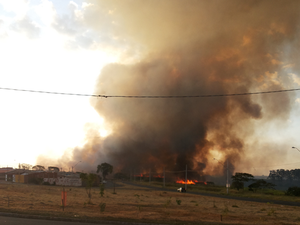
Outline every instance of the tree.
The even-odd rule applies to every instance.
[[[32,169],[40,171],[44,171],[45,169],[45,167],[40,165],[36,165],[32,167]]]
[[[103,163],[97,166],[97,173],[101,172],[104,180],[105,180],[107,175],[112,173],[113,171],[113,166],[105,162],[106,163]]]
[[[253,175],[246,173],[235,173],[234,177],[233,175],[232,177],[233,181],[232,183],[232,187],[237,189],[237,190],[245,188],[244,187],[244,182],[247,182],[253,180]]]
[[[274,188],[276,185],[272,183],[270,183],[262,179],[260,179],[248,186],[249,190],[249,191],[253,191],[255,192],[259,189],[274,189]]]
[[[89,199],[88,204],[92,204],[91,200],[92,196],[92,192],[91,191],[92,187],[97,179],[97,175],[95,174],[89,173],[91,174],[82,173],[81,172],[80,177],[86,184],[85,188]]]
[[[277,170],[270,170],[270,172],[268,178],[268,179],[282,181],[287,180],[289,181],[300,180],[300,169],[289,170],[279,169]]]
[[[32,165],[24,163],[20,164],[19,165],[19,169],[21,169],[30,170],[32,167]]]

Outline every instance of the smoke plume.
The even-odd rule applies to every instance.
[[[84,16],[86,25],[97,31],[106,26],[108,31],[117,39],[122,40],[128,51],[125,55],[131,53],[140,57],[131,63],[118,63],[106,65],[102,70],[95,86],[94,94],[115,95],[163,96],[225,94],[293,88],[295,77],[288,74],[300,70],[295,62],[300,56],[296,50],[299,45],[299,1],[194,1],[166,0],[122,1],[96,1],[87,8]],[[91,135],[87,134],[87,142],[85,146],[72,150],[71,156],[74,161],[86,158],[91,168],[104,161],[110,163],[120,170],[155,170],[160,171],[164,168],[178,170],[186,166],[201,173],[215,174],[222,173],[223,166],[217,166],[216,157],[221,164],[228,159],[232,169],[242,159],[247,162],[247,155],[258,150],[259,146],[247,146],[248,140],[255,136],[257,125],[277,121],[284,121],[288,119],[294,98],[293,94],[281,93],[264,95],[228,97],[194,98],[105,98],[91,99],[91,104],[113,129],[111,135],[102,139],[95,139],[97,131],[90,128]]]

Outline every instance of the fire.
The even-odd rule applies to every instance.
[[[176,181],[176,183],[187,184],[197,184],[194,182],[199,182],[197,180],[193,181],[191,180],[187,180],[187,182],[186,182],[183,180],[180,180]]]
[[[187,180],[187,182],[186,182],[183,180],[177,180],[176,183],[185,184],[194,184],[192,185],[198,184],[202,184],[207,185],[207,182],[203,181],[193,180]]]

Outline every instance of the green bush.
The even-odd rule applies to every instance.
[[[104,195],[104,185],[102,184],[100,184],[100,193],[99,193],[102,198]]]
[[[285,195],[292,196],[300,196],[300,187],[295,186],[293,187],[289,187],[287,191],[286,190]]]
[[[105,211],[106,203],[101,203],[99,204],[100,210],[100,212],[104,212]]]

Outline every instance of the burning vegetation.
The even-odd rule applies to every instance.
[[[200,184],[207,185],[207,182],[203,181],[191,180],[184,181],[186,180],[177,180],[176,183],[185,184],[193,184],[191,185]]]

